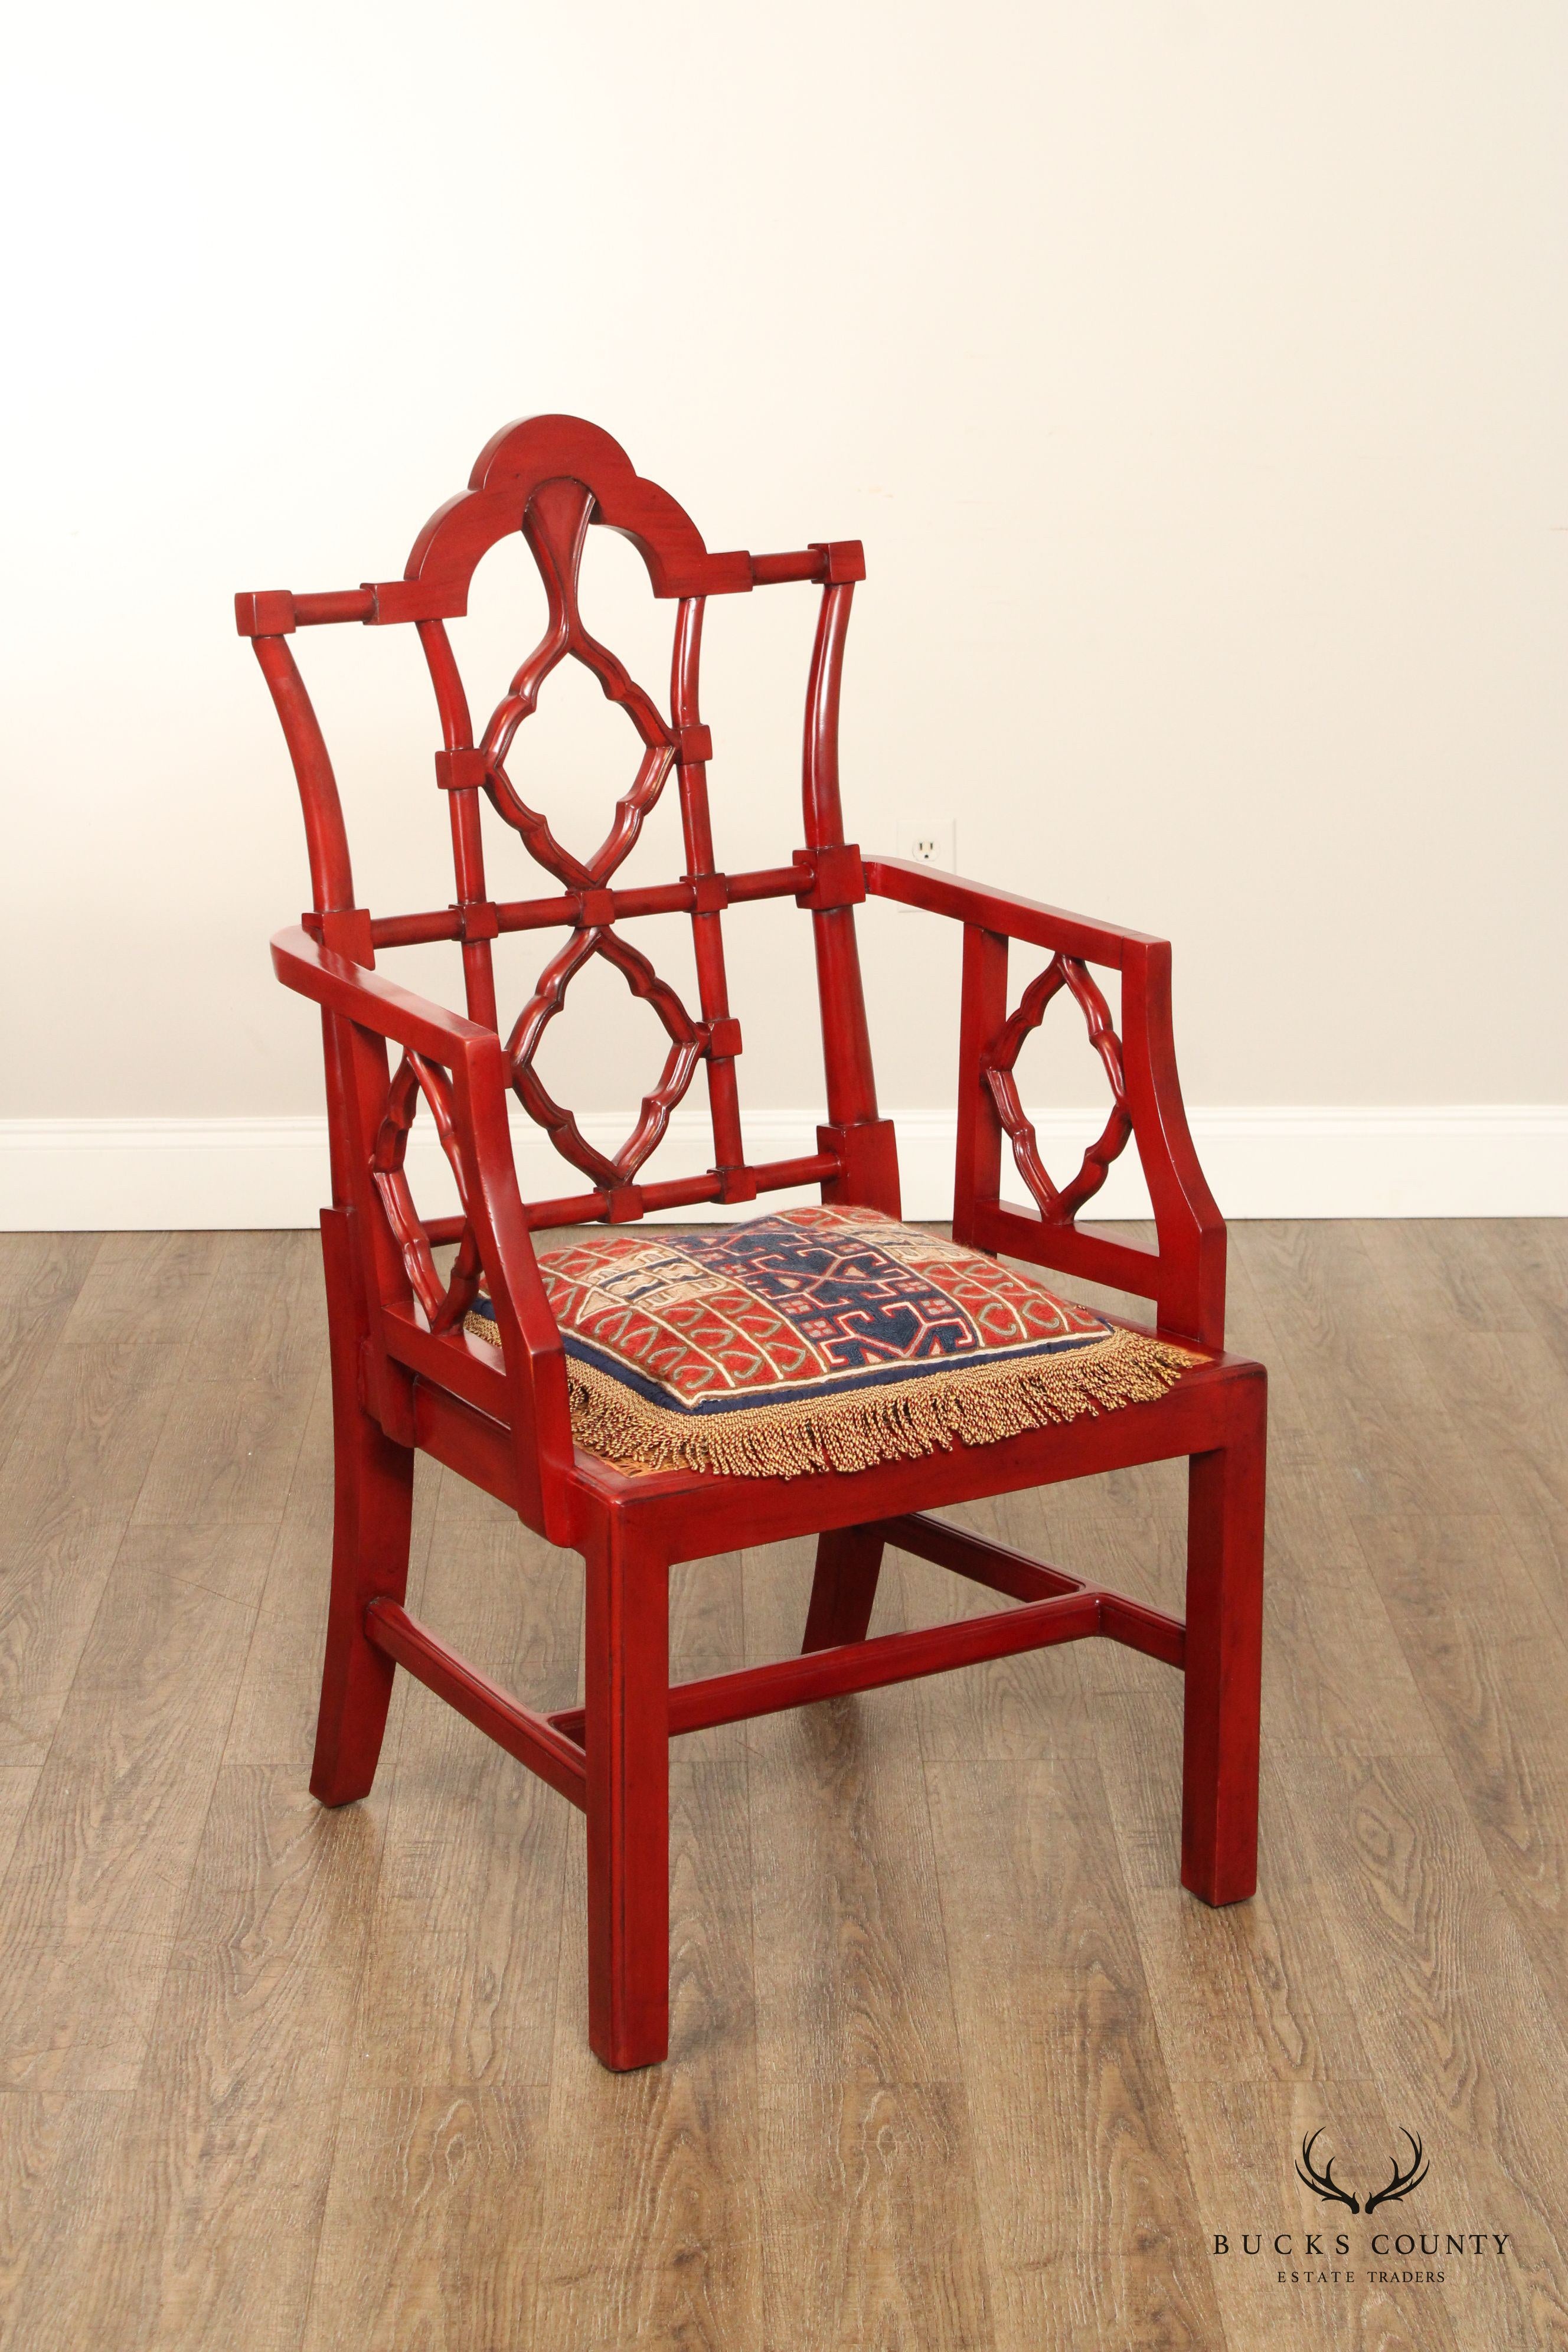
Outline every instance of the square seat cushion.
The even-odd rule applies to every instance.
[[[621,1465],[779,1478],[824,1470],[850,1471],[953,1445],[979,1445],[1052,1423],[1160,1397],[1195,1359],[1171,1345],[1112,1324],[988,1256],[871,1211],[822,1205],[793,1209],[702,1234],[611,1228],[540,1260],[542,1281],[563,1339],[574,1436],[583,1447]],[[465,1328],[499,1346],[490,1302],[481,1297]]]

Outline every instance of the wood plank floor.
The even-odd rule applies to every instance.
[[[1233,1344],[1269,1362],[1273,1401],[1262,1888],[1253,1904],[1214,1914],[1177,1888],[1179,1679],[1130,1651],[1087,1643],[684,1740],[672,1770],[674,2053],[665,2068],[613,2079],[586,2053],[582,1819],[404,1676],[373,1799],[329,1815],[306,1792],[330,1524],[330,1433],[317,1248],[309,1234],[5,1236],[0,1249],[0,2346],[16,2351],[606,2352],[616,2347],[881,2352],[1568,2347],[1568,1225],[1546,1223],[1245,1224],[1233,1231]],[[569,1705],[579,1688],[581,1572],[471,1489],[420,1465],[414,1605],[532,1704]],[[1180,1611],[1184,1482],[1172,1465],[959,1513],[984,1532]],[[717,1673],[797,1647],[810,1570],[804,1546],[683,1566],[671,1601],[677,1673]],[[1293,2175],[1302,2138],[1319,2149],[1364,2198],[1415,2132],[1428,2178],[1370,2217],[1319,2201]],[[876,1631],[984,1610],[993,1596],[902,1558],[886,1574]]]

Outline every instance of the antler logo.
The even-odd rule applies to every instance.
[[[1316,2141],[1321,2135],[1321,2128],[1303,2140],[1300,2161],[1296,2166],[1297,2176],[1322,2200],[1345,2204],[1353,2214],[1359,2213],[1362,2208],[1356,2196],[1332,2181],[1331,2158],[1321,2174],[1312,2167],[1311,2152]]]
[[[1393,2163],[1390,2183],[1365,2200],[1364,2211],[1370,2215],[1379,2205],[1402,2199],[1425,2179],[1426,2170],[1420,2141],[1406,2130],[1401,2133],[1412,2149],[1412,2161],[1407,2170],[1402,2172],[1397,2159]]]
[[[1321,2128],[1303,2139],[1300,2159],[1296,2166],[1297,2177],[1323,2200],[1340,2202],[1352,2212],[1371,2214],[1381,2205],[1405,2198],[1427,2176],[1421,2141],[1407,2130],[1401,2131],[1412,2152],[1410,2164],[1403,2170],[1397,2159],[1393,2163],[1390,2182],[1366,2198],[1363,2207],[1355,2195],[1332,2180],[1332,2158],[1319,2171],[1312,2162],[1312,2148],[1321,2134]]]

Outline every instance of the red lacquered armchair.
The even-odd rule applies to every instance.
[[[668,1746],[674,1735],[1092,1634],[1125,1643],[1185,1672],[1182,1883],[1211,1905],[1245,1899],[1255,1886],[1265,1413],[1264,1371],[1222,1352],[1226,1232],[1199,1171],[1177,1088],[1167,943],[889,858],[866,857],[843,837],[836,734],[846,627],[863,552],[852,541],[773,555],[710,552],[689,517],[601,430],[550,415],[505,428],[416,540],[403,578],[328,593],[258,593],[236,600],[283,723],[304,810],[313,911],[272,943],[279,978],[322,1008],[333,1204],[322,1213],[336,1434],[336,1509],[329,1624],[312,1790],[329,1806],[370,1790],[399,1664],[587,1814],[590,2041],[607,2067],[653,2063],[668,2050]],[[350,622],[416,630],[436,694],[457,898],[428,912],[375,917],[359,904],[329,754],[288,641],[301,627]],[[541,1716],[493,1684],[405,1610],[414,1462],[421,1447],[586,1562],[584,1706]],[[774,868],[726,874],[714,858],[698,670],[706,598],[806,582],[823,592],[805,701],[803,845]],[[870,892],[964,927],[953,1243],[901,1225],[894,1128],[877,1109],[853,909]],[[1185,1623],[929,1517],[933,1507],[1184,1454],[1191,1462]],[[809,915],[815,940],[827,1112],[814,1154],[765,1164],[746,1158],[721,932],[726,909],[787,897]],[[669,1686],[669,1564],[805,1534],[818,1538],[802,1654],[762,1668]],[[627,714],[641,751],[602,848],[584,863],[563,848],[508,774],[508,755],[552,668],[573,656]],[[539,1078],[535,1051],[575,971],[603,957],[663,1022],[669,1053],[626,1145],[599,1153]],[[1052,1185],[1012,1077],[1018,1049],[1058,991],[1076,999],[1112,1086],[1111,1118],[1071,1183]],[[477,740],[448,633],[486,550],[521,530],[548,596],[548,630]],[[668,715],[584,629],[576,588],[587,530],[624,533],[675,613]],[[951,1625],[867,1637],[886,1545],[941,1564],[1018,1604]],[[1129,1139],[1136,1144],[1155,1212],[1152,1250],[1080,1229],[1075,1220]],[[700,1064],[712,1119],[712,1168],[677,1181],[640,1174]],[[467,1012],[450,1012],[385,978],[378,951],[437,940],[459,945]],[[542,1202],[521,1200],[507,1118],[513,1092],[587,1186]],[[679,794],[687,870],[654,887],[616,884],[646,814],[668,785]],[[408,1130],[424,1104],[455,1173],[461,1213],[422,1222],[404,1168]],[[700,1007],[692,1013],[625,935],[639,917],[690,916]],[[556,935],[532,997],[502,1039],[490,943],[523,929]],[[480,802],[487,799],[549,877],[543,896],[502,899],[486,883]],[[1152,1299],[1152,1331],[1098,1316],[1002,1264],[1005,1256]],[[754,1216],[685,1241],[639,1220],[710,1203],[759,1203]],[[1052,957],[1009,1013],[1008,940]],[[536,1259],[533,1232],[597,1223],[604,1234]],[[762,1195],[817,1186],[821,1205],[768,1216]],[[1005,1140],[1032,1204],[999,1197]],[[1121,973],[1122,1036],[1090,972]]]

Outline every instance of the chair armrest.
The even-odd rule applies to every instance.
[[[320,946],[301,927],[289,927],[277,933],[270,943],[274,970],[283,984],[381,1036],[449,1066],[463,1063],[495,1037],[491,1031],[397,985],[377,971]]]
[[[1152,935],[1102,922],[963,878],[917,862],[884,856],[867,856],[863,862],[868,892],[1090,962],[1121,971],[1127,960],[1127,950],[1160,944]]]

